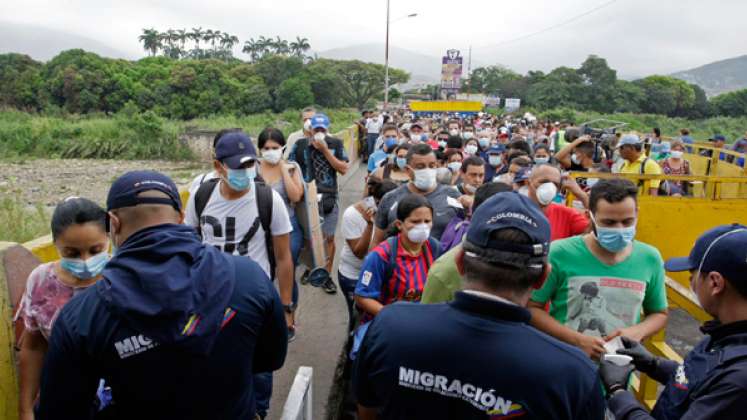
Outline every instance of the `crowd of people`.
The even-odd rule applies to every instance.
[[[20,419],[118,419],[122,418],[235,419],[266,418],[271,403],[273,372],[283,366],[289,343],[299,334],[295,317],[304,278],[298,257],[308,242],[295,209],[304,203],[305,183],[316,182],[327,270],[332,273],[338,227],[344,241],[335,275],[320,286],[326,293],[343,296],[347,309],[351,387],[360,419],[476,418],[597,419],[737,419],[747,406],[747,227],[739,224],[714,228],[699,239],[689,257],[664,262],[657,248],[636,240],[636,227],[647,222],[636,211],[640,194],[682,196],[692,194],[686,181],[637,183],[622,177],[595,177],[595,173],[688,175],[692,141],[685,129],[676,141],[664,141],[658,128],[648,135],[591,132],[572,125],[482,114],[460,116],[365,112],[358,123],[364,187],[363,197],[341,209],[339,177],[353,169],[342,141],[331,134],[329,117],[310,107],[302,110],[303,129],[286,137],[281,130],[268,126],[254,141],[243,130],[223,130],[214,137],[212,171],[195,177],[185,206],[172,179],[153,171],[131,171],[113,182],[104,208],[85,198],[72,197],[57,205],[50,225],[61,260],[38,266],[31,275],[15,319],[25,327],[20,344]],[[702,327],[706,337],[681,364],[653,357],[640,343],[664,329],[669,318],[664,271],[691,271],[691,285],[703,309],[717,320]],[[648,414],[627,389],[634,369],[666,385],[653,412]],[[713,136],[715,149],[723,147],[722,136]],[[747,135],[733,150],[747,149]]]

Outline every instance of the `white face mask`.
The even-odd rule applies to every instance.
[[[414,183],[415,187],[422,191],[427,191],[431,189],[436,186],[437,180],[437,170],[434,168],[424,168],[426,169],[414,170]]]
[[[274,165],[278,164],[282,157],[282,149],[273,149],[271,150],[266,150],[262,152],[263,159],[270,164]]]
[[[557,194],[557,188],[555,184],[550,182],[541,184],[536,191],[537,201],[543,206],[547,206],[553,201]]]
[[[582,164],[581,163],[581,159],[575,154],[572,154],[571,156],[571,160],[573,164],[578,165]]]
[[[452,129],[448,131],[451,136],[458,136],[459,134],[459,130],[457,129]]]
[[[671,151],[671,157],[675,159],[681,159],[683,156],[683,151],[675,150],[673,151]]]
[[[474,136],[475,135],[471,132],[465,132],[463,133],[463,137],[465,140],[469,140],[473,138]]]
[[[407,233],[408,239],[415,243],[422,243],[426,241],[430,235],[431,226],[425,223],[424,223],[413,226]]]
[[[470,155],[474,155],[477,151],[478,147],[474,145],[470,144],[470,145],[465,146],[465,153],[469,154]]]
[[[305,118],[303,127],[304,131],[311,131],[311,121],[310,119],[306,119]]]
[[[461,168],[462,164],[461,162],[455,161],[456,162],[451,162],[448,164],[448,168],[454,173],[458,172]]]
[[[315,141],[324,141],[326,137],[325,133],[321,132],[317,132],[313,137]]]

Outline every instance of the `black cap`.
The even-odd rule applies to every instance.
[[[128,207],[132,207],[141,204],[162,204],[172,206],[175,210],[180,211],[182,207],[179,192],[174,182],[167,176],[158,172],[152,171],[133,171],[125,174],[115,180],[110,189],[107,198],[107,211]],[[168,198],[158,197],[139,197],[138,194],[147,191],[159,191],[169,196]]]

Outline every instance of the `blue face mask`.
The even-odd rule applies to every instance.
[[[407,164],[406,158],[404,157],[397,157],[395,162],[396,162],[397,167],[401,170],[404,170]]]
[[[549,157],[545,157],[539,158],[541,157],[535,157],[534,160],[535,163],[539,165],[540,164],[545,164],[549,163]]]
[[[387,137],[385,141],[385,145],[388,151],[391,152],[393,148],[397,146],[398,145],[398,141],[396,137]]]
[[[500,155],[489,155],[488,158],[489,164],[494,167],[498,167],[501,164],[502,158]]]
[[[635,225],[625,228],[607,228],[598,226],[592,216],[592,221],[594,222],[596,229],[596,237],[600,246],[609,251],[615,253],[621,251],[631,244],[636,234],[636,227]]]
[[[490,140],[487,138],[480,138],[478,141],[480,148],[485,149],[489,147],[490,145]]]
[[[233,190],[238,191],[243,191],[249,189],[252,182],[256,176],[256,169],[253,165],[252,167],[245,169],[227,169],[227,180],[229,185]]]
[[[87,280],[100,275],[110,258],[108,253],[103,252],[93,256],[86,260],[69,258],[61,258],[60,262],[60,266],[63,270],[67,271],[77,278],[83,280]]]

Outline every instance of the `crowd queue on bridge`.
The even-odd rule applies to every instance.
[[[361,157],[367,168],[363,198],[341,209],[338,177],[352,170],[344,143],[329,132],[329,117],[311,107],[302,111],[303,130],[288,135],[270,126],[254,141],[242,130],[223,130],[214,137],[212,171],[194,178],[184,207],[177,187],[169,177],[153,171],[132,171],[113,181],[104,209],[86,198],[70,197],[56,206],[50,228],[61,259],[37,267],[30,276],[15,320],[25,327],[20,343],[20,419],[247,419],[268,417],[272,387],[272,372],[282,367],[290,344],[298,334],[315,334],[298,328],[295,317],[304,278],[296,278],[300,251],[308,244],[294,207],[303,200],[305,182],[316,182],[328,272],[333,270],[336,231],[344,238],[335,277],[320,284],[326,293],[343,296],[347,306],[352,387],[359,419],[605,419],[741,419],[747,411],[747,225],[721,225],[703,233],[688,256],[664,261],[656,247],[636,240],[636,227],[648,223],[637,211],[641,195],[686,197],[694,193],[685,180],[637,182],[593,174],[689,175],[693,140],[685,128],[677,139],[664,140],[658,127],[645,135],[590,130],[573,124],[480,113],[456,115],[366,111],[357,123]],[[690,271],[691,287],[703,309],[715,319],[701,327],[705,337],[680,364],[655,357],[640,343],[666,328],[669,315],[664,272]],[[642,372],[665,385],[653,412],[646,411],[629,390],[633,371]],[[731,148],[742,155],[721,153],[717,158],[743,167],[747,134]],[[724,136],[715,135],[707,158],[724,145]]]

